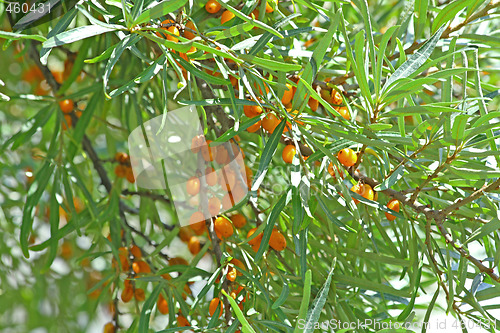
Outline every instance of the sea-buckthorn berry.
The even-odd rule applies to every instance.
[[[217,217],[214,222],[214,229],[216,233],[218,238],[221,239],[230,237],[233,233],[233,227],[230,221],[226,219],[227,218],[220,216],[222,217]]]
[[[66,99],[59,102],[59,105],[63,113],[68,114],[72,112],[74,108],[74,104],[73,100],[70,99]]]
[[[284,105],[288,104],[292,101],[293,97],[293,87],[291,84],[287,83],[286,84],[286,88],[283,94],[283,96],[281,100]]]
[[[179,327],[183,327],[190,326],[190,324],[188,320],[183,316],[182,315],[178,315],[177,318],[177,326]]]
[[[200,190],[200,180],[197,178],[199,177],[191,177],[186,183],[186,190],[188,194],[193,196],[194,195],[198,194]]]
[[[340,107],[335,107],[335,109],[344,119],[349,120],[350,120],[350,114],[347,108],[348,107],[342,106]]]
[[[162,294],[160,294],[157,303],[157,307],[159,312],[164,315],[169,313],[169,309],[167,299],[166,301]]]
[[[237,276],[237,272],[236,268],[232,267],[229,267],[229,269],[226,275],[226,277],[229,281],[233,282],[235,281]]]
[[[201,246],[199,238],[195,236],[192,236],[189,241],[188,244],[188,248],[191,254],[195,255],[199,253],[201,249]]]
[[[221,8],[221,6],[217,1],[213,0],[208,0],[205,6],[206,11],[211,14],[214,14],[218,12]]]
[[[121,298],[124,303],[128,303],[133,297],[134,295],[133,288],[129,286],[128,286],[123,289],[121,294]]]
[[[221,16],[221,23],[222,25],[229,21],[235,17],[235,14],[228,10],[227,10],[223,12]]]
[[[331,161],[328,167],[328,171],[331,176],[335,178],[336,178],[336,175],[333,168],[333,164]],[[342,171],[336,166],[335,167],[335,168],[342,179],[344,178],[344,175]]]
[[[400,203],[397,199],[393,199],[389,201],[387,205],[388,208],[397,212],[401,211],[400,210]],[[386,212],[385,213],[386,218],[390,221],[392,221],[396,219],[396,216],[393,215]]]
[[[340,150],[339,153],[338,152],[337,157],[340,163],[347,167],[353,166],[357,161],[357,155],[353,150],[349,148],[347,148]]]
[[[273,249],[277,251],[281,251],[285,249],[287,243],[285,238],[278,230],[274,229],[271,234],[269,242],[269,244]]]
[[[285,163],[287,163],[291,164],[293,160],[293,158],[296,154],[296,149],[295,145],[288,145],[284,147],[282,154],[282,158]]]
[[[247,221],[245,217],[241,214],[238,213],[231,216],[230,218],[233,224],[236,228],[242,228],[246,225]]]
[[[209,213],[213,216],[218,215],[220,212],[221,206],[221,202],[217,197],[213,197],[208,200],[208,207]]]
[[[272,134],[280,122],[279,120],[274,114],[270,113],[263,118],[262,122],[262,126],[265,130],[271,134]]]
[[[217,182],[218,179],[217,174],[214,169],[215,168],[209,167],[208,166],[205,170],[205,180],[207,185],[210,186],[214,186]]]
[[[209,305],[209,310],[210,316],[214,316],[218,307],[219,307],[219,315],[218,317],[222,316],[223,310],[223,304],[221,300],[217,297],[213,299],[212,299]]]
[[[262,124],[262,123],[259,119],[259,121],[252,125],[247,128],[247,130],[249,133],[253,133],[257,131],[261,128]]]
[[[134,292],[134,296],[137,301],[141,302],[145,300],[145,293],[143,289],[141,288],[136,288]]]
[[[213,161],[214,159],[214,148],[209,146],[212,141],[211,140],[207,140],[205,144],[201,146],[200,150],[202,154],[203,159],[207,162]]]

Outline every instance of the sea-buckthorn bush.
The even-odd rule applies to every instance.
[[[492,333],[499,319],[500,201],[499,2],[495,0],[355,0],[351,1],[289,0],[126,0],[65,2],[53,8],[55,15],[26,24],[29,13],[12,11],[13,3],[0,2],[0,65],[0,332],[307,332],[336,323],[357,332],[382,332],[382,326],[351,327],[349,323],[417,324],[445,317],[455,320],[455,328],[488,325]],[[144,123],[188,105],[195,109],[204,133],[189,138],[186,144],[194,162],[181,167],[197,170],[181,187],[188,197],[181,204],[193,210],[182,225],[173,190],[144,188],[127,139],[134,129],[145,129]],[[245,163],[233,169],[221,169],[238,155]],[[407,331],[438,331],[421,325]]]

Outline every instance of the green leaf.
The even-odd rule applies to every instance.
[[[149,8],[143,12],[136,18],[132,24],[133,26],[141,24],[155,19],[165,15],[173,12],[185,5],[188,0],[165,0],[155,4],[153,7]]]
[[[20,238],[20,245],[23,253],[26,258],[29,258],[28,241],[34,218],[34,210],[46,188],[53,173],[55,167],[48,159],[36,174],[35,173],[34,181],[29,188],[26,202],[24,206],[21,225]]]
[[[341,274],[334,274],[333,280],[337,283],[342,283],[346,285],[363,289],[376,291],[392,295],[406,298],[410,298],[410,292],[402,290],[398,290],[388,285],[376,282],[372,280],[368,279],[361,278],[353,276],[349,276]]]
[[[50,104],[39,111],[33,118],[28,120],[23,126],[21,130],[6,141],[2,146],[2,150],[6,150],[8,146],[12,144],[11,150],[16,150],[20,146],[28,142],[34,134],[46,124],[52,116],[54,114],[55,104]]]
[[[432,26],[432,33],[436,32],[439,27],[446,26],[449,21],[455,18],[459,11],[460,11],[469,5],[471,1],[469,0],[456,0],[450,3],[445,7],[439,10],[438,14],[434,20]]]
[[[414,307],[416,297],[418,293],[418,289],[420,288],[420,284],[421,276],[423,265],[421,262],[419,265],[415,287],[413,294],[409,303],[405,309],[401,312],[397,319],[398,321],[402,321],[406,319],[410,314]]]
[[[275,224],[279,217],[286,204],[287,200],[287,193],[284,193],[278,201],[273,208],[266,222],[266,226],[264,230],[262,240],[259,248],[254,258],[254,261],[257,262],[259,261],[263,254],[267,249],[269,245],[269,240]]]
[[[409,56],[407,60],[399,67],[396,70],[387,80],[383,86],[382,93],[384,93],[396,80],[410,76],[414,72],[425,63],[425,61],[429,58],[433,51],[445,28],[444,24],[438,30],[432,37],[428,40],[413,54]]]
[[[44,42],[47,40],[44,36],[36,35],[28,35],[12,32],[4,31],[0,30],[0,38],[4,38],[9,40],[13,40],[26,39],[36,40],[40,42]]]
[[[403,177],[405,169],[403,165],[401,165],[387,178],[381,183],[374,188],[375,191],[382,191],[388,189],[389,189],[395,184]]]
[[[85,134],[86,129],[90,123],[98,105],[101,104],[102,106],[102,97],[100,93],[93,94],[81,116],[78,120],[74,129],[73,135],[73,139],[70,144],[67,151],[68,159],[72,160],[75,155],[78,148],[81,144],[83,138]]]
[[[319,69],[324,60],[325,55],[329,47],[332,42],[334,33],[337,31],[337,27],[339,23],[341,11],[337,11],[331,22],[327,32],[320,40],[318,45],[315,49],[312,56],[306,66],[299,82],[298,81],[297,89],[292,102],[292,110],[298,109],[310,89],[308,89],[316,76]]]
[[[271,307],[273,310],[278,308],[285,303],[285,302],[288,297],[289,293],[289,288],[290,290],[288,283],[285,283],[287,282],[283,280],[283,287],[281,291],[280,296],[276,300]]]
[[[60,18],[55,26],[47,33],[47,38],[50,38],[58,34],[63,32],[70,24],[76,16],[78,12],[77,13],[76,7],[70,10]],[[47,60],[49,55],[51,51],[51,48],[46,48],[42,47],[40,51],[40,61],[43,65],[47,65]]]
[[[237,318],[241,324],[242,326],[242,332],[245,333],[256,333],[250,325],[247,320],[245,316],[234,299],[230,296],[229,296],[225,290],[221,290],[222,294],[225,295],[229,302]]]
[[[157,301],[161,291],[165,284],[162,283],[158,283],[150,295],[145,302],[142,307],[140,316],[139,320],[138,333],[149,333],[149,322],[152,311],[154,305]]]
[[[341,229],[341,230],[356,233],[356,230],[355,230],[349,226],[343,223],[334,216],[330,211],[327,206],[324,202],[320,196],[316,197],[316,198],[319,204],[329,220],[331,221]]]
[[[409,106],[401,108],[397,108],[385,113],[380,116],[381,118],[402,115],[415,115],[422,114],[435,115],[435,116],[439,115],[443,112],[456,112],[460,110],[444,106],[430,104],[428,105],[423,105]]]
[[[315,323],[319,322],[320,315],[326,302],[330,288],[331,281],[333,274],[334,269],[336,260],[334,258],[334,262],[329,272],[326,280],[318,294],[314,300],[312,305],[308,312],[306,319],[305,325],[306,329],[303,331],[308,333],[310,332],[314,332],[315,328]]]
[[[284,118],[280,123],[275,129],[273,133],[267,142],[262,153],[258,169],[255,175],[252,185],[251,190],[256,191],[260,186],[268,170],[269,163],[270,163],[275,153],[286,123]]]
[[[297,323],[301,322],[306,319],[310,298],[311,292],[311,284],[312,274],[311,269],[307,270],[305,274],[304,285],[301,304],[299,309],[299,313],[297,319]],[[300,333],[299,325],[298,324],[294,331],[294,333]]]
[[[111,54],[107,64],[105,68],[103,78],[102,77],[103,83],[103,87],[104,93],[107,98],[111,98],[106,91],[109,77],[114,66],[117,62],[124,51],[137,43],[142,37],[136,34],[130,34],[125,36],[118,44],[116,48],[114,48]]]
[[[463,246],[467,244],[468,243],[473,242],[482,238],[488,235],[489,235],[499,229],[500,229],[500,220],[496,218],[486,224],[482,225],[480,228],[476,229],[462,245]]]
[[[260,68],[272,71],[276,71],[287,72],[302,70],[302,66],[298,64],[293,64],[281,62],[265,58],[266,59],[251,55],[241,54],[239,58],[247,62],[255,65]]]
[[[269,32],[265,32],[256,42],[253,46],[252,48],[249,52],[250,55],[257,55],[274,36]],[[290,15],[277,22],[272,28],[277,29],[287,23],[294,18],[295,18],[301,15],[302,14],[297,13]],[[284,33],[289,32],[287,31],[285,32],[281,32]]]
[[[60,33],[50,38],[42,44],[43,48],[47,49],[75,42],[76,41],[95,36],[108,32],[114,31],[117,29],[95,25],[88,25],[86,26],[81,26],[65,32]]]

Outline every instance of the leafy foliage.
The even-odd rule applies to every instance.
[[[178,331],[309,332],[317,323],[371,321],[406,323],[428,321],[432,315],[446,313],[463,323],[499,325],[499,275],[500,147],[498,1],[382,1],[258,0],[212,2],[213,13],[203,1],[169,0],[80,1],[71,8],[61,5],[62,19],[10,31],[15,22],[5,3],[0,3],[3,49],[0,58],[6,65],[0,83],[0,175],[0,229],[0,282],[0,331],[26,331],[41,327],[51,332],[99,332],[107,321],[108,332],[174,332]],[[196,106],[206,137],[214,143],[231,143],[227,156],[243,150],[245,158],[248,192],[233,209],[220,214],[233,221],[222,231],[211,218],[197,226],[180,227],[170,191],[149,191],[136,185],[130,159],[126,158],[128,135],[149,120],[186,105]],[[348,147],[356,159],[348,164],[336,155]],[[295,153],[291,160],[280,157],[286,144]],[[73,106],[65,112],[60,102],[70,99]],[[380,331],[375,325],[358,329],[362,332]],[[398,205],[387,208],[391,199],[398,200]]]

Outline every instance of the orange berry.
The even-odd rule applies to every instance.
[[[280,122],[276,116],[274,114],[270,113],[263,118],[262,123],[262,127],[267,131],[272,134]]]
[[[72,127],[72,119],[70,115],[69,114],[65,114],[64,117],[64,121],[63,119],[62,126],[63,130],[67,130],[68,128]]]
[[[389,201],[387,205],[388,208],[398,212],[400,211],[400,203],[397,199],[393,199]],[[388,220],[391,221],[395,220],[396,218],[395,216],[385,212],[385,215]]]
[[[120,163],[123,164],[129,163],[130,162],[130,158],[128,154],[121,152],[117,152],[115,155],[115,160]]]
[[[201,146],[200,150],[201,150],[202,155],[203,159],[207,162],[215,160],[214,159],[213,148],[208,145],[212,142],[211,140],[207,140],[205,144]]]
[[[340,113],[340,114],[344,119],[349,120],[350,120],[350,114],[347,108],[348,107],[342,106],[340,107],[335,107],[335,110]]]
[[[335,178],[336,178],[336,176],[333,168],[333,164],[331,161],[328,167],[328,171],[331,176]],[[344,178],[344,175],[342,171],[336,166],[335,167],[336,169],[342,179]]]
[[[196,31],[196,28],[193,22],[191,21],[187,21],[187,22],[185,25],[186,28],[183,33],[184,37],[190,40],[194,39],[196,37],[195,34],[190,30]]]
[[[192,139],[191,150],[194,153],[198,153],[203,145],[205,144],[205,138],[203,135],[200,135],[196,136]]]
[[[221,164],[227,164],[229,161],[229,155],[227,149],[223,146],[221,145],[216,147],[216,155],[215,159],[216,163]]]
[[[132,298],[134,295],[133,288],[129,286],[128,286],[124,288],[121,294],[121,298],[124,303],[128,303]]]
[[[231,263],[242,270],[246,270],[246,267],[243,262],[238,259],[235,258],[231,260]],[[242,275],[242,273],[238,271],[237,274],[238,276]]]
[[[221,8],[221,6],[217,1],[213,0],[208,0],[205,6],[206,11],[211,14],[217,13]]]
[[[151,269],[148,263],[144,261],[137,261],[132,264],[132,267],[134,271],[136,274],[145,273],[150,273],[151,271]]]
[[[130,167],[126,167],[126,177],[127,181],[131,182],[129,183],[134,183],[135,181],[135,179],[132,168]]]
[[[245,217],[241,214],[237,213],[239,214],[232,215],[230,218],[233,224],[236,228],[242,228],[246,225],[247,221]]]
[[[190,223],[190,228],[198,235],[200,235],[204,233],[206,229],[205,219],[202,213],[200,212],[196,212],[191,215],[189,223]]]
[[[168,261],[170,266],[176,265],[187,266],[188,264],[188,262],[183,258],[179,257],[176,257],[172,258]]]
[[[198,194],[200,189],[200,180],[196,177],[192,177],[187,181],[186,186],[186,190],[188,194],[193,196],[194,195]]]
[[[337,157],[340,163],[347,167],[353,166],[357,161],[357,155],[353,150],[349,148],[347,148],[340,150],[339,153],[338,152]]]
[[[226,277],[229,281],[234,282],[236,279],[237,275],[237,271],[234,267],[230,267],[226,275]]]
[[[219,315],[218,317],[222,316],[223,310],[223,304],[221,300],[217,297],[213,299],[212,299],[209,305],[209,310],[210,316],[213,316],[215,313],[218,307],[219,307]]]
[[[263,123],[259,120],[258,122],[248,127],[247,130],[249,133],[253,133],[257,131],[261,128],[262,124]]]
[[[233,233],[233,227],[230,221],[223,217],[219,217],[215,219],[214,226],[215,231],[219,239],[226,238],[230,237]]]
[[[194,236],[192,236],[189,241],[188,244],[188,248],[191,253],[191,254],[195,255],[199,253],[201,248],[200,241],[198,237]]]
[[[308,103],[308,104],[312,111],[316,112],[319,106],[319,101],[311,97],[310,96]]]
[[[171,19],[167,19],[162,22],[162,26],[171,25],[172,27],[174,23],[176,22]],[[167,37],[167,34],[165,33],[160,32],[156,32],[156,35],[159,37],[163,38]],[[171,27],[161,27],[164,29],[168,30]]]
[[[145,300],[145,293],[143,289],[141,288],[136,288],[134,294],[135,299],[140,302]]]
[[[132,245],[130,249],[130,254],[131,252],[135,259],[140,259],[142,258],[142,254],[141,250],[138,246],[134,245]]]
[[[288,104],[292,101],[293,97],[293,87],[291,84],[287,83],[286,84],[286,89],[281,100],[284,105],[287,104]]]
[[[125,178],[127,173],[127,167],[124,165],[120,165],[122,164],[118,165],[117,165],[114,170],[115,175],[119,178]]]
[[[223,12],[221,16],[221,24],[224,24],[229,21],[235,17],[235,14],[231,12],[228,10],[227,10]]]
[[[113,323],[109,322],[110,323],[105,324],[103,331],[103,333],[114,333],[115,331],[115,327]]]
[[[293,145],[288,145],[284,147],[282,154],[282,158],[285,163],[292,163],[293,158],[296,154],[296,147]]]
[[[171,34],[175,35],[173,36],[171,35],[167,35],[167,40],[172,41],[176,43],[180,40],[174,36],[178,36],[180,35],[179,29],[175,26],[171,26],[167,28],[167,32],[168,30]]]
[[[233,206],[235,202],[233,196],[230,194],[232,193],[226,193],[222,199],[222,206],[223,210],[228,210],[233,207]]]
[[[266,13],[271,13],[275,10],[273,8],[269,3],[269,1],[266,1]],[[273,0],[273,1],[276,5],[276,1]]]
[[[188,320],[183,316],[182,315],[178,315],[177,318],[177,326],[179,327],[183,327],[190,326],[190,324]]]
[[[221,202],[217,197],[213,197],[208,200],[208,207],[209,213],[213,216],[218,215],[220,212],[221,206]]]
[[[164,315],[169,313],[169,310],[168,303],[164,298],[162,294],[160,294],[157,303],[157,307],[159,312]]]
[[[206,184],[209,186],[214,186],[217,182],[217,175],[213,167],[207,167],[205,170],[205,176]]]
[[[271,234],[269,242],[269,244],[273,249],[277,251],[281,251],[285,249],[287,243],[285,238],[278,230],[274,229]]]
[[[374,192],[371,186],[367,184],[364,184],[363,188],[363,192],[362,195],[365,199],[372,200],[374,199]]]
[[[234,187],[236,183],[236,176],[232,170],[227,168],[224,168],[219,171],[219,175],[218,177],[219,183],[222,187],[227,189],[227,191],[231,191]]]
[[[261,232],[258,236],[249,241],[248,240],[248,244],[253,245],[260,244],[261,241],[263,236]],[[254,234],[257,229],[258,228],[251,228],[247,234],[247,238],[249,238]]]
[[[334,89],[332,89],[330,96],[330,103],[334,105],[338,105],[342,104],[343,100],[342,94],[336,90]]]
[[[181,240],[182,241],[188,243],[193,234],[191,230],[187,227],[180,227],[178,236]]]

